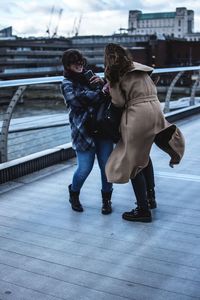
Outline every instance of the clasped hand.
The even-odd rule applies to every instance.
[[[93,85],[99,84],[103,85],[104,84],[104,80],[100,77],[96,75],[95,75],[91,77],[90,80],[90,84]]]

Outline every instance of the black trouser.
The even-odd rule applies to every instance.
[[[154,177],[153,166],[150,158],[147,167],[137,174],[135,178],[131,180],[132,185],[134,190],[138,206],[143,209],[148,209],[148,208],[147,196],[148,190],[154,190],[155,183],[154,181]]]

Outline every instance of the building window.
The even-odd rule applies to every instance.
[[[178,20],[178,25],[180,28],[181,24],[181,20]]]
[[[192,33],[192,21],[190,20],[188,20],[188,33]]]

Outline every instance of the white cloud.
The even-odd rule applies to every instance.
[[[6,0],[8,1],[0,0],[1,9],[0,12],[0,28],[8,26],[13,26],[14,33],[29,36],[31,35],[44,36],[48,25],[50,21],[51,11],[53,4],[55,7],[54,16],[52,17],[51,30],[53,32],[58,22],[59,9],[64,9],[59,23],[58,34],[64,36],[68,36],[72,31],[75,18],[77,23],[80,16],[82,13],[82,19],[79,32],[81,35],[98,34],[106,35],[107,34],[112,34],[122,27],[126,28],[128,24],[128,11],[137,9],[141,10],[145,13],[149,12],[170,11],[175,11],[176,7],[185,7],[195,10],[195,31],[200,31],[200,0],[194,0],[171,1],[161,0],[123,0],[59,0],[59,2],[56,0]]]
[[[83,15],[82,23],[80,29],[80,34],[91,34],[96,35],[94,34],[100,35],[107,31],[108,34],[112,34],[117,31],[121,27],[126,27],[127,29],[128,24],[128,20],[127,13],[125,13],[118,11],[102,11],[98,13],[98,18],[95,12],[91,12],[87,14]]]

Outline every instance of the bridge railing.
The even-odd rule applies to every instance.
[[[1,97],[4,102],[0,107],[0,124],[1,128],[0,143],[0,161],[1,163],[25,156],[33,153],[51,148],[65,143],[71,141],[67,109],[64,103],[60,90],[60,80],[58,83],[42,84],[36,84],[17,86],[15,91],[9,91],[9,95],[12,93],[11,100],[7,99],[8,105],[5,101],[5,98]],[[10,87],[5,88],[10,90]],[[12,84],[11,87],[13,89]]]
[[[70,142],[70,131],[67,110],[60,91],[60,84],[63,79],[63,76],[48,77],[0,81],[0,102],[6,92],[11,91],[7,106],[0,103],[0,126],[1,130],[0,141],[0,163],[8,161],[69,142]],[[200,66],[191,66],[185,67],[158,69],[154,69],[153,75],[170,74],[170,81],[165,98],[164,107],[164,113],[170,112],[170,100],[176,84],[183,74],[187,72],[195,72],[195,82],[189,87],[190,91],[190,97],[189,106],[195,105],[195,94],[199,84],[200,78]],[[98,74],[103,77],[103,72]],[[41,102],[41,98],[46,98]],[[29,103],[28,108],[26,103]]]

